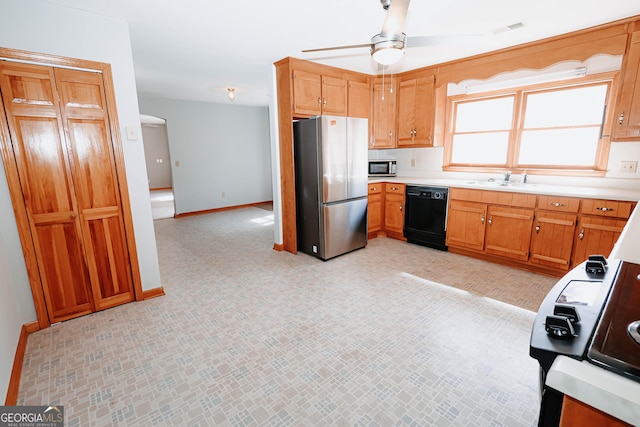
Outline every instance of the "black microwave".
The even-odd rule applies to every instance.
[[[397,176],[397,164],[396,160],[368,160],[368,174],[370,177],[379,176]]]

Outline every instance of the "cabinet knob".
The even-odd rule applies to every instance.
[[[541,226],[541,225],[542,224],[538,223],[535,228],[536,233],[538,234],[540,230]]]
[[[621,112],[618,118],[618,124],[621,126],[623,124],[624,120],[624,112],[625,111]]]
[[[489,225],[492,225],[493,220],[492,217],[493,216],[490,216],[488,222]]]
[[[403,209],[403,207],[401,204],[399,207],[400,211],[404,210]]]
[[[594,209],[599,210],[603,212],[612,211],[613,213],[614,209],[613,208],[601,207],[597,207]]]
[[[76,220],[77,214],[75,213],[71,213],[70,215],[70,219],[74,220],[75,218]]]
[[[557,202],[551,202],[550,205],[556,207],[562,207],[567,205]]]
[[[322,101],[320,97],[318,97],[318,105],[321,105],[322,103]]]
[[[582,240],[583,240],[584,236],[584,228],[582,228],[579,234],[579,239]]]
[[[393,133],[391,129],[389,132],[389,138],[392,138]]]
[[[323,98],[323,105],[327,106],[326,105],[327,101],[326,103],[326,98]]]
[[[481,223],[484,224],[485,222],[485,216],[482,216],[481,219]]]

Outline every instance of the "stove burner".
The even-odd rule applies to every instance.
[[[627,331],[633,340],[638,344],[640,344],[640,320],[630,323],[628,326]]]

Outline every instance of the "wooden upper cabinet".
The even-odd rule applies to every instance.
[[[345,79],[321,75],[316,73],[300,70],[294,70],[292,74],[293,84],[293,111],[295,116],[311,116],[323,114],[347,116],[347,82]]]
[[[345,79],[323,76],[322,79],[322,113],[332,115],[347,116],[347,82]]]
[[[640,31],[632,33],[628,52],[625,58],[623,66],[620,86],[618,90],[618,100],[616,107],[614,118],[612,139],[621,141],[628,140],[637,141],[640,135]]]
[[[369,83],[353,80],[348,80],[348,107],[347,116],[352,117],[365,118],[370,119],[371,113],[371,92]]]
[[[398,147],[433,146],[433,128],[435,108],[434,97],[434,75],[424,77],[414,78],[406,80],[401,80],[398,86],[397,107],[398,139],[397,143]]]
[[[373,136],[370,147],[375,149],[384,148],[396,148],[396,143],[395,126],[396,96],[395,91],[388,77],[384,79],[377,79],[373,86],[372,94],[373,114],[372,118],[373,124]]]

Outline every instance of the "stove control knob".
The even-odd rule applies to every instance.
[[[552,315],[546,316],[545,329],[549,336],[554,338],[569,339],[576,337],[575,331],[571,322],[568,317],[564,316]]]
[[[580,322],[580,317],[578,312],[576,306],[568,304],[556,304],[554,307],[554,315],[559,316],[563,316],[568,318],[572,324],[576,324]]]

